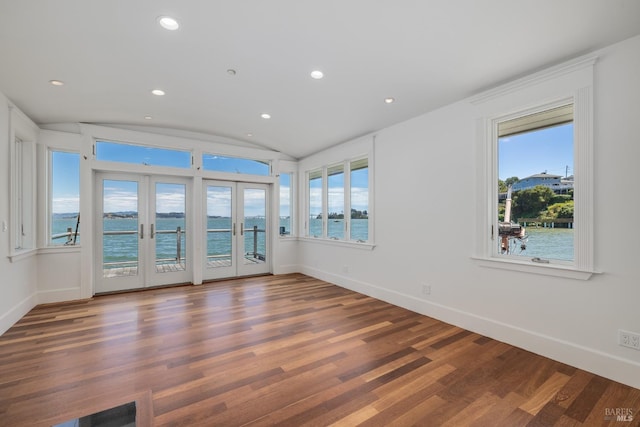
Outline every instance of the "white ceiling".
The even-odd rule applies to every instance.
[[[325,0],[101,0],[0,0],[0,90],[38,124],[79,122],[153,126],[213,134],[250,142],[300,158],[322,149],[425,113],[520,75],[640,34],[640,0]],[[182,24],[174,33],[160,28],[156,20],[161,15],[173,16]],[[314,81],[308,74],[315,69],[323,70],[326,78]],[[162,98],[150,94],[155,87],[167,91]],[[57,88],[47,83],[54,78],[66,83]],[[259,117],[264,111],[272,115],[269,121]],[[385,97],[395,97],[396,103],[385,104]],[[226,72],[229,68],[238,71],[234,77]]]

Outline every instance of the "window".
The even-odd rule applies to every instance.
[[[484,266],[585,280],[594,273],[593,169],[593,65],[597,58],[593,56],[580,58],[485,92],[471,99],[482,118],[478,120],[480,145],[478,156],[477,206],[476,217],[477,221],[476,258]]]
[[[146,146],[119,143],[102,141],[96,141],[96,160],[139,164],[153,166],[163,166],[183,168],[191,168],[191,153],[187,151],[183,151]]]
[[[504,121],[498,122],[498,189],[498,253],[504,256],[526,257],[530,259],[568,261],[574,261],[574,224],[573,127],[573,103]]]
[[[248,174],[264,176],[270,176],[270,162],[248,159],[244,158],[228,157],[210,154],[203,154],[203,169],[210,171],[225,172],[241,174]]]
[[[50,194],[50,221],[49,226],[50,234],[49,245],[75,245],[80,243],[79,191],[80,175],[80,154],[76,153],[50,150],[50,160],[49,158],[51,175]]]
[[[368,218],[369,214],[369,177],[368,158],[352,161],[350,164],[350,209],[351,213],[350,230],[350,239],[361,242],[365,242],[369,240],[369,222]]]
[[[324,219],[323,208],[323,172],[321,168],[308,173],[308,211],[307,234],[308,236],[317,237],[322,237],[324,233],[323,230]]]
[[[281,173],[279,177],[279,189],[280,193],[279,212],[279,232],[280,236],[290,236],[293,230],[292,223],[293,190],[292,185],[292,173]]]
[[[340,164],[327,168],[328,199],[328,206],[327,210],[328,214],[327,231],[328,237],[334,239],[344,239],[345,231],[345,196],[344,165]]]
[[[326,238],[334,240],[348,240],[363,243],[370,241],[369,220],[369,171],[367,158],[361,158],[313,170],[307,173],[308,193],[308,211],[307,236],[319,238]]]
[[[12,255],[20,256],[31,253],[31,250],[36,248],[35,224],[36,216],[36,144],[38,133],[38,129],[36,125],[16,108],[10,104],[11,117],[9,137],[10,145],[9,149],[11,158],[10,167],[10,229],[9,248]]]

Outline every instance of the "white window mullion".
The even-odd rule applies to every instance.
[[[344,225],[344,239],[348,241],[351,239],[350,233],[351,227],[351,172],[350,161],[345,161],[344,166]]]

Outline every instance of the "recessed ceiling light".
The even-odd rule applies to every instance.
[[[394,102],[395,100],[394,98],[390,97],[386,98],[384,100],[385,103],[390,104]]]
[[[64,82],[59,80],[51,80],[48,82],[52,85],[57,86],[63,86],[64,84]]]
[[[247,137],[253,137],[253,134],[251,133],[247,133]]]
[[[271,115],[267,113],[263,113],[262,115],[261,113],[261,117],[264,119],[270,119],[271,117]]]
[[[179,24],[174,18],[167,16],[161,16],[157,18],[159,25],[168,30],[173,31],[178,29],[179,28]]]
[[[165,95],[165,92],[163,90],[157,89],[155,89],[151,91],[151,93],[157,96],[161,96]]]
[[[148,115],[147,115],[143,117],[145,118],[143,119],[148,120],[152,120],[152,116]]]
[[[310,74],[313,79],[322,79],[324,76],[323,72],[319,70],[315,70],[310,73]]]

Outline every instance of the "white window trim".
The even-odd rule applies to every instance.
[[[353,157],[338,163],[333,163],[320,167],[313,168],[305,172],[305,190],[306,194],[305,201],[305,213],[304,233],[301,239],[307,241],[341,244],[343,246],[373,249],[375,246],[373,238],[373,224],[372,207],[371,203],[372,199],[372,161],[370,155],[363,155]],[[369,219],[368,236],[368,241],[357,241],[351,239],[351,163],[363,159],[367,159],[369,172],[368,187],[369,197],[369,206],[367,210]],[[342,166],[342,172],[344,175],[344,234],[342,239],[328,237],[328,216],[329,212],[328,199],[328,170],[337,166]],[[322,172],[323,228],[321,236],[314,236],[309,234],[309,224],[308,219],[310,218],[309,205],[309,174],[319,170],[323,171]]]
[[[36,235],[36,155],[36,150],[39,128],[14,105],[9,104],[10,118],[10,124],[9,131],[11,168],[10,179],[10,199],[11,207],[9,215],[10,232],[9,245],[9,257],[11,262],[15,262],[33,255],[37,254]],[[19,167],[15,161],[18,148],[16,140],[20,140],[22,145],[22,163]],[[25,242],[21,242],[17,237],[17,229],[26,226]],[[27,198],[22,205],[18,207],[21,196]],[[29,177],[26,182],[22,181],[25,176]]]
[[[375,239],[375,133],[333,147],[298,161],[298,213],[299,241],[321,243],[332,245],[372,250],[376,246]],[[309,172],[323,170],[323,199],[325,203],[323,211],[327,210],[325,195],[326,191],[326,167],[343,163],[349,167],[345,167],[345,197],[350,197],[350,187],[346,187],[350,179],[350,175],[347,180],[347,173],[350,169],[350,162],[366,158],[368,163],[368,213],[369,225],[367,242],[358,242],[350,239],[350,234],[345,234],[346,240],[334,240],[326,237],[326,218],[323,224],[323,234],[319,237],[309,236],[308,220],[310,216],[309,209]],[[350,209],[350,204],[345,203],[345,209]]]
[[[586,56],[551,68],[483,93],[471,99],[471,103],[477,108],[480,117],[477,122],[477,169],[478,175],[476,195],[477,213],[475,254],[471,257],[484,267],[497,268],[523,272],[586,280],[596,273],[594,262],[594,240],[593,193],[594,189],[593,128],[593,69],[597,56]],[[572,101],[574,105],[574,173],[576,180],[574,191],[575,214],[574,245],[574,261],[570,263],[564,262],[536,263],[525,257],[507,257],[497,254],[497,246],[492,238],[492,229],[497,231],[497,195],[494,190],[497,186],[497,123],[506,119],[539,111]]]

